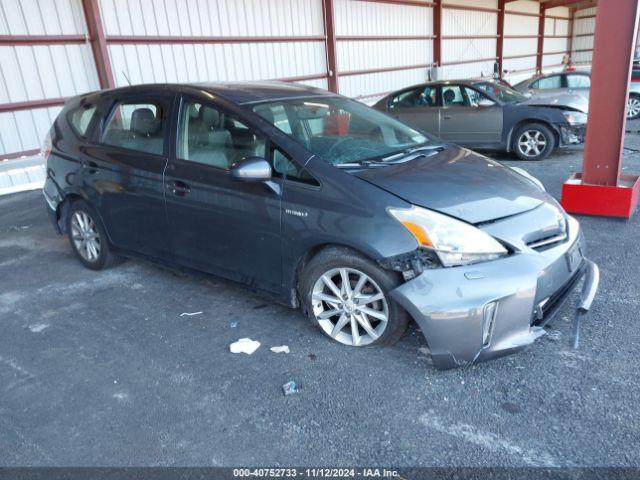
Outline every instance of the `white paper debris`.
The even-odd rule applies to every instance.
[[[38,324],[33,324],[28,326],[28,328],[31,332],[35,333],[39,333],[49,327],[49,325],[45,323],[36,323]]]
[[[284,345],[280,346],[275,346],[270,348],[271,351],[275,353],[290,353],[289,347],[287,345]]]
[[[185,316],[192,316],[199,315],[203,313],[202,311],[197,311],[199,312],[191,312],[193,313],[185,312],[180,314],[180,317]]]
[[[252,340],[249,338],[243,338],[229,345],[231,353],[244,353],[249,355],[255,352],[260,346],[260,342]]]

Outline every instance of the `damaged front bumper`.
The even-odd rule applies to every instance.
[[[490,224],[484,230],[514,247],[515,253],[498,260],[461,267],[429,269],[393,290],[390,295],[408,311],[420,327],[427,340],[435,367],[443,369],[460,366],[501,356],[521,350],[545,333],[543,327],[564,302],[581,278],[585,278],[583,306],[588,309],[598,285],[597,267],[584,257],[585,247],[578,221],[568,216],[568,233],[566,238],[555,244],[547,245],[542,249],[528,248],[526,236],[520,239],[508,232],[523,231],[523,225],[534,225],[547,213],[543,207],[530,212]]]
[[[561,146],[565,146],[577,144],[584,143],[586,134],[586,124],[581,125],[576,125],[568,126],[564,125],[560,126],[560,138]]]

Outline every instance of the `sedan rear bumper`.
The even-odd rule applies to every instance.
[[[584,241],[577,222],[572,219],[569,239],[543,251],[522,251],[499,260],[462,267],[425,270],[421,275],[401,285],[391,292],[391,296],[409,312],[420,327],[427,340],[435,366],[443,369],[456,367],[501,356],[521,350],[545,333],[543,327],[559,308],[582,277],[592,284],[584,287],[592,299],[597,287],[597,275],[584,275],[589,269],[598,268],[584,257]]]

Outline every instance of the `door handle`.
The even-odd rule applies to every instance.
[[[92,161],[88,161],[84,160],[81,164],[84,170],[85,169],[89,174],[93,174],[97,173],[98,169],[98,165],[96,163]]]
[[[181,181],[176,180],[168,182],[166,186],[168,190],[170,190],[174,195],[179,196],[184,196],[188,194],[191,190],[188,184]]]

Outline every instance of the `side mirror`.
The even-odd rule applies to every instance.
[[[248,182],[261,182],[271,180],[272,176],[272,167],[263,157],[253,157],[248,157],[234,163],[230,169],[230,173],[233,179]]]

